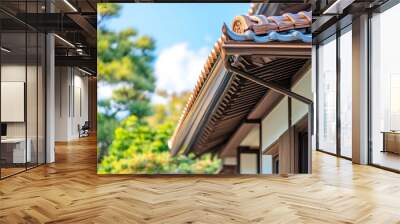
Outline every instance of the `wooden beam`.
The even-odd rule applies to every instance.
[[[221,157],[232,156],[234,156],[236,152],[235,151],[235,150],[242,140],[252,129],[258,125],[259,124],[249,123],[242,123],[235,133],[233,134],[227,143],[223,148],[221,151]]]
[[[259,55],[271,57],[290,58],[303,58],[307,59],[311,58],[311,53],[312,45],[305,43],[260,43],[248,42],[226,41],[222,46],[223,51],[226,56],[233,55]]]
[[[226,69],[239,76],[254,82],[260,85],[268,88],[275,92],[283,95],[300,101],[308,105],[308,142],[310,143],[308,147],[308,152],[309,158],[308,162],[309,166],[308,171],[310,174],[312,170],[311,163],[311,155],[312,151],[311,144],[312,140],[311,136],[313,135],[313,114],[314,110],[313,101],[303,96],[293,92],[289,89],[284,88],[274,83],[268,82],[256,77],[249,74],[231,65],[229,58],[225,58],[224,63]]]
[[[261,120],[262,119],[245,119],[244,123],[259,124]]]

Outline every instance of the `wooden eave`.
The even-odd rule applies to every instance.
[[[310,43],[296,42],[280,42],[262,43],[258,43],[250,41],[234,41],[230,40],[223,43],[222,47],[223,55],[238,55],[242,56],[249,55],[261,55],[267,57],[292,58],[302,58],[307,59],[311,58],[312,52],[312,46]]]

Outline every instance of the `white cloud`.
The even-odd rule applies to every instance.
[[[157,88],[160,89],[166,90],[170,92],[179,92],[187,90],[193,90],[196,82],[205,63],[209,52],[208,48],[204,47],[198,50],[194,50],[189,48],[188,44],[184,42],[185,43],[179,43],[168,48],[162,50],[159,55],[156,61],[155,66],[155,74],[157,78]]]
[[[190,49],[186,42],[176,44],[162,50],[159,54],[155,63],[155,74],[157,78],[157,89],[166,90],[170,92],[181,92],[187,90],[193,90],[210,51],[207,47],[200,48],[199,50]],[[106,99],[111,97],[113,89],[124,86],[121,84],[108,84],[104,82],[98,82],[98,99]],[[152,97],[152,101],[156,103],[162,103],[166,100],[155,93]]]
[[[126,84],[122,83],[113,84],[109,84],[105,82],[99,81],[97,85],[97,96],[99,100],[106,99],[110,98],[112,95],[113,90],[119,88],[126,86]]]
[[[114,87],[104,82],[98,82],[97,87],[98,91],[97,96],[99,100],[106,99],[110,97],[111,97],[113,88]]]

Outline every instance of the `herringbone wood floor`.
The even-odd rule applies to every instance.
[[[352,165],[349,161],[316,152],[314,156],[314,167],[312,175],[249,177],[164,177],[96,176],[96,145],[94,137],[86,139],[68,144],[57,145],[57,163],[40,167],[10,178],[0,181],[0,223],[173,223],[381,223],[400,223],[400,175],[367,166]]]

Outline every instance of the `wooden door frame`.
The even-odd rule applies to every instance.
[[[261,171],[260,162],[260,156],[259,149],[257,148],[253,148],[249,147],[239,146],[237,149],[237,173],[240,174],[241,174],[240,171],[241,164],[240,160],[240,156],[242,153],[245,154],[256,154],[257,156],[257,172],[259,175]]]

